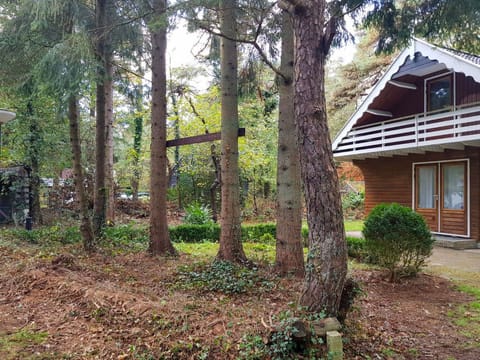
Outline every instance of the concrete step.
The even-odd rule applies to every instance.
[[[435,246],[461,250],[462,249],[476,249],[478,246],[476,240],[472,239],[452,237],[438,235],[434,235],[435,241]]]

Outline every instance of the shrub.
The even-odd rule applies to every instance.
[[[169,228],[170,237],[173,242],[182,242],[195,243],[207,241],[218,242],[220,237],[220,226],[217,224],[212,223],[208,224],[199,225],[191,224],[185,224]],[[242,225],[241,232],[242,241],[269,243],[273,244],[276,234],[276,226],[272,223],[267,223],[265,224]]]
[[[276,239],[276,225],[273,223],[259,223],[261,224],[243,225],[242,228],[242,241],[265,242],[265,235],[269,234],[271,239]]]
[[[52,226],[46,226],[37,228],[32,230],[18,229],[12,229],[11,234],[22,241],[28,242],[34,244],[45,245],[64,244],[71,244],[79,242],[81,239],[80,233],[78,227],[65,227],[58,225],[54,225]]]
[[[169,232],[171,241],[176,242],[200,243],[205,241],[218,242],[220,237],[220,229],[219,225],[211,223],[212,224],[194,225],[188,225],[188,224],[171,227],[169,228]]]
[[[375,207],[368,216],[364,224],[363,232],[366,242],[366,248],[369,255],[376,260],[379,265],[389,270],[391,281],[396,280],[398,276],[408,276],[417,274],[431,253],[434,241],[429,230],[427,225],[422,217],[411,209],[394,203],[395,204],[382,204]]]
[[[207,205],[202,205],[198,203],[194,202],[186,207],[185,210],[186,215],[182,221],[186,224],[193,224],[198,225],[211,224],[213,223],[212,218],[212,213],[210,209]]]
[[[349,257],[354,258],[361,261],[366,259],[367,255],[366,248],[366,243],[365,239],[361,238],[351,237],[347,237],[346,239],[347,243],[348,255]]]

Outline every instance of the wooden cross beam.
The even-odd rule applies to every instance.
[[[193,144],[208,142],[222,139],[220,131],[215,133],[211,133],[182,138],[179,139],[167,140],[166,145],[167,148],[170,147],[186,145]],[[238,137],[242,137],[245,136],[245,128],[238,128]]]

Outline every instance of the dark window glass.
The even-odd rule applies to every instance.
[[[431,111],[439,110],[448,107],[452,106],[452,97],[451,76],[433,80],[428,83],[428,110]]]

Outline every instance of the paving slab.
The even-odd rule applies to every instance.
[[[480,273],[480,249],[458,250],[440,247],[434,247],[432,255],[428,261],[428,266],[431,267],[441,266],[463,271]]]

